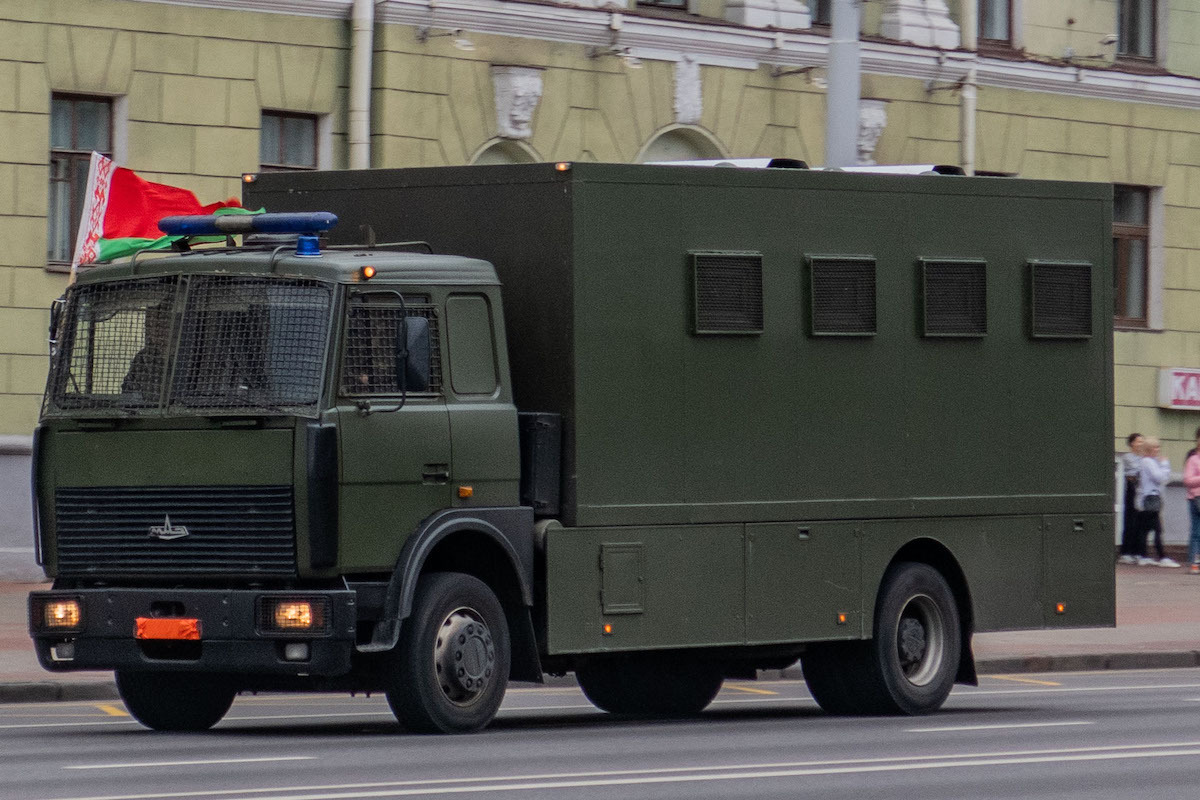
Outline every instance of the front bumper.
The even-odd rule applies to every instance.
[[[30,596],[30,631],[38,658],[44,669],[57,672],[85,670],[165,670],[276,675],[338,676],[349,672],[355,643],[357,615],[354,591],[345,590],[291,591],[172,589],[105,589],[35,591]],[[263,630],[259,611],[264,600],[276,598],[300,598],[326,602],[328,618],[322,631],[284,632]],[[135,634],[138,619],[197,619],[200,637],[193,641],[138,639]],[[78,598],[80,606],[80,622],[73,631],[48,630],[36,612],[44,602],[65,598]],[[296,649],[307,653],[307,658],[296,659]],[[306,648],[288,647],[304,644]]]

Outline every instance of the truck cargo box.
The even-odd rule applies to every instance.
[[[514,394],[519,410],[562,415],[562,522],[578,527],[1029,514],[1098,514],[1111,511],[1112,369],[1111,185],[999,178],[872,175],[813,171],[572,163],[263,174],[246,186],[245,205],[275,211],[322,210],[338,214],[333,243],[427,241],[434,252],[489,259],[501,275]]]

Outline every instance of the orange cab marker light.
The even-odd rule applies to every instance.
[[[473,497],[473,486],[459,486],[457,492],[459,498],[466,499]]]
[[[254,173],[243,173],[242,178],[243,182],[248,184],[256,182],[258,176]]]
[[[611,623],[605,623],[603,626],[603,633],[606,635],[611,635],[613,632],[613,627]]]
[[[193,618],[150,618],[140,617],[135,619],[135,638],[143,640],[197,640],[201,639],[200,630],[200,620]]]
[[[368,265],[361,268],[361,273],[362,277],[366,280],[373,278],[376,274],[376,268],[372,266]]]
[[[1056,606],[1056,613],[1061,615],[1065,613],[1065,603],[1059,602]]]
[[[564,172],[569,170],[571,166],[570,162],[556,162],[555,167],[556,171]]]
[[[837,624],[842,625],[846,624],[847,620],[847,615],[843,612],[837,614]]]

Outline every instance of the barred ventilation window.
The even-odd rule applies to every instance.
[[[397,337],[400,325],[401,306],[393,300],[380,300],[368,295],[353,299],[348,315],[341,383],[341,394],[350,396],[399,394],[401,390],[400,374],[397,369]],[[408,368],[404,376],[404,391],[410,394],[441,394],[442,378],[436,307],[420,299],[406,297],[404,306],[408,320]]]
[[[694,291],[694,333],[699,334],[761,334],[763,326],[762,255],[758,253],[691,253]]]
[[[1087,263],[1039,262],[1030,262],[1031,282],[1032,336],[1039,338],[1086,338],[1092,334],[1092,267]]]
[[[923,259],[920,262],[922,271],[924,318],[924,335],[928,337],[981,337],[987,333],[986,289],[986,263],[981,261],[958,261]]]
[[[876,331],[876,267],[874,258],[861,256],[810,256],[812,331],[813,335],[874,335]]]

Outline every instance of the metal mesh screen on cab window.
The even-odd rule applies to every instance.
[[[984,262],[956,262],[925,260],[921,262],[923,269],[924,334],[931,337],[946,336],[983,336],[987,329],[986,298],[986,266]]]
[[[170,406],[224,411],[285,410],[316,406],[319,396],[327,335],[330,288],[320,282],[295,280],[282,281],[254,277],[209,276],[192,279],[179,333],[178,357],[170,395]]]
[[[830,335],[870,335],[876,333],[876,280],[874,259],[849,257],[810,257],[812,301],[812,333]]]
[[[693,253],[695,334],[757,334],[763,331],[762,255],[758,254]]]
[[[1063,263],[1031,262],[1032,280],[1032,336],[1040,338],[1083,338],[1091,336],[1092,330],[1091,265],[1086,263]]]
[[[160,278],[78,286],[72,289],[59,336],[61,345],[50,380],[47,407],[71,411],[118,408],[131,409],[157,408],[161,402],[172,333],[178,284],[177,278]]]
[[[126,414],[252,413],[266,410],[316,414],[327,342],[332,289],[327,283],[283,278],[207,275],[116,281],[78,286],[70,290],[57,353],[43,412],[50,415],[113,410]]]
[[[398,303],[371,303],[358,301],[352,303],[349,312],[340,393],[347,395],[398,394],[401,390],[396,361],[397,350],[396,345],[401,316],[401,308]],[[409,368],[406,375],[405,391],[409,393],[440,394],[442,380],[436,307],[425,303],[405,302],[408,319]]]

